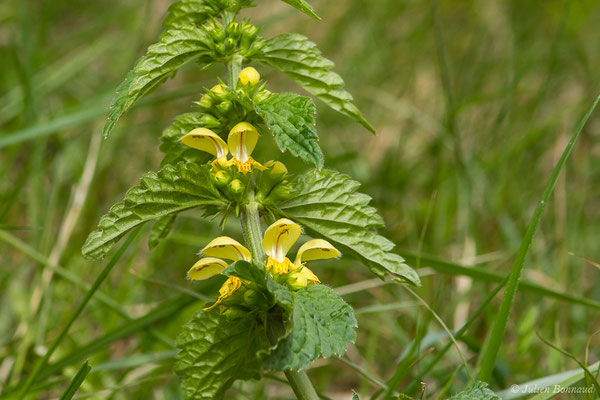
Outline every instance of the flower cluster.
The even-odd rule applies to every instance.
[[[309,240],[300,247],[293,262],[286,255],[303,232],[301,226],[288,219],[280,219],[268,227],[264,234],[262,245],[264,251],[268,257],[264,265],[270,276],[277,282],[285,285],[293,291],[311,285],[320,283],[318,277],[305,265],[306,261],[335,258],[340,257],[340,252],[327,241],[320,239]],[[239,260],[252,261],[252,255],[248,249],[231,237],[223,236],[213,240],[199,252],[206,257],[202,258],[192,266],[188,272],[188,278],[192,280],[203,280],[208,279],[222,272],[229,264],[223,259],[235,262]],[[220,304],[249,282],[244,282],[237,277],[231,276],[225,282],[219,290],[220,295],[216,302],[204,310],[209,310]]]

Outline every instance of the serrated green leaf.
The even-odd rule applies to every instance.
[[[218,15],[228,7],[229,1],[227,0],[182,0],[174,3],[169,6],[167,15],[165,17],[162,23],[163,27],[166,29],[179,25],[194,25],[198,26],[204,23],[209,17]]]
[[[318,15],[314,13],[312,6],[310,4],[303,0],[281,0],[284,2],[290,5],[295,8],[311,17],[319,20],[321,19]]]
[[[272,133],[279,148],[283,151],[288,151],[293,155],[301,158],[319,168],[323,168],[324,158],[318,143],[318,137],[316,133],[314,116],[316,112],[315,106],[310,98],[291,93],[280,93],[271,95],[264,102],[254,104],[257,115],[263,118],[266,124]]]
[[[278,69],[293,79],[305,89],[334,109],[352,118],[374,133],[374,129],[362,115],[356,106],[352,103],[353,99],[352,95],[344,89],[344,82],[340,76],[332,71],[334,64],[323,56],[315,44],[302,35],[293,33],[286,33],[265,40],[259,45],[260,49],[253,58]]]
[[[176,214],[172,214],[159,218],[155,221],[151,229],[148,240],[148,245],[150,249],[154,248],[158,245],[160,241],[166,237],[172,228],[176,218]]]
[[[289,183],[295,192],[291,198],[279,204],[279,211],[282,215],[295,221],[304,227],[310,235],[328,240],[345,254],[358,258],[370,268],[372,272],[383,279],[388,273],[397,278],[402,278],[417,285],[421,282],[416,272],[404,263],[404,259],[391,251],[394,246],[392,242],[377,233],[376,229],[383,226],[383,221],[374,207],[369,206],[370,197],[357,191],[360,184],[343,174],[329,170],[319,170],[315,169],[297,177]]]
[[[300,370],[305,368],[313,361],[321,357],[326,358],[336,355],[343,355],[346,350],[346,342],[354,342],[356,338],[354,328],[358,327],[352,308],[346,303],[331,288],[318,284],[292,292],[293,302],[287,334],[279,340],[276,346],[261,357],[264,367],[271,370]]]
[[[161,144],[160,149],[165,155],[161,162],[161,166],[169,164],[175,164],[181,161],[190,162],[198,164],[203,164],[210,160],[212,156],[208,153],[191,148],[182,144],[179,140],[182,136],[194,129],[200,127],[204,127],[202,119],[205,114],[200,112],[193,112],[180,115],[176,117],[172,124],[163,131],[161,139]],[[211,126],[210,129],[216,128]]]
[[[176,72],[181,66],[190,61],[209,54],[207,34],[203,28],[191,25],[175,25],[161,34],[159,41],[149,47],[145,56],[138,61],[132,71],[128,73],[127,77],[118,88],[115,97],[112,102],[107,124],[105,126],[103,132],[106,138],[119,118],[134,105],[136,101],[165,81],[168,77]]]
[[[157,173],[151,172],[144,175],[139,186],[135,186],[128,191],[123,201],[114,205],[109,212],[100,219],[98,228],[89,235],[82,249],[84,257],[92,259],[103,259],[112,246],[129,230],[143,223],[196,207],[225,207],[226,205],[212,182],[208,167],[189,163],[181,163],[176,165],[167,165]]]
[[[470,385],[467,389],[448,398],[448,400],[495,400],[499,398],[494,392],[487,387],[487,383],[477,381]]]
[[[226,390],[235,380],[256,378],[260,376],[261,367],[256,355],[258,351],[266,346],[266,338],[260,329],[255,316],[250,314],[238,319],[230,320],[216,312],[198,312],[184,327],[182,332],[176,340],[176,346],[181,349],[176,361],[175,372],[183,378],[181,387],[187,400],[215,400],[222,399]]]
[[[242,260],[234,262],[221,273],[227,276],[235,276],[243,280],[252,282],[259,289],[261,289],[271,297],[274,303],[269,304],[269,307],[275,303],[287,310],[291,310],[292,298],[291,291],[284,286],[274,281],[265,269],[264,265],[256,263],[252,263]]]

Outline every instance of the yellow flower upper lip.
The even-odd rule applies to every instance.
[[[222,236],[213,240],[200,251],[204,255],[212,257],[218,257],[234,261],[242,260],[247,261],[251,261],[251,254],[249,250],[237,241],[234,239],[226,236]]]
[[[248,162],[251,158],[250,156],[256,145],[259,137],[259,133],[254,126],[246,122],[240,122],[232,128],[229,133],[227,143],[211,130],[206,128],[196,128],[185,135],[179,140],[185,145],[211,154],[218,158],[225,156],[229,153],[240,162],[244,163]]]

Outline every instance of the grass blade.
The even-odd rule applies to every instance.
[[[36,363],[33,370],[19,390],[17,398],[23,400],[31,386],[51,356],[58,347],[67,334],[71,326],[79,316],[103,281],[104,281],[125,251],[129,246],[141,228],[141,226],[132,231],[127,239],[106,265],[90,288],[86,293],[83,299],[73,313],[65,326],[48,349],[45,355],[40,359]]]
[[[503,339],[506,326],[519,283],[521,273],[529,247],[532,241],[546,204],[549,200],[560,173],[573,148],[574,144],[590,116],[600,100],[600,95],[595,101],[584,117],[567,145],[553,171],[543,193],[542,197],[535,210],[524,237],[511,270],[507,284],[500,307],[488,339],[487,345],[484,351],[482,361],[479,380],[485,382],[489,382],[494,366],[497,355]]]
[[[458,275],[467,276],[475,280],[496,283],[503,282],[507,277],[496,273],[490,272],[480,268],[474,268],[444,261],[428,255],[419,255],[406,252],[400,251],[398,252],[409,264],[416,265],[418,259],[423,267],[428,267],[438,272],[451,275]],[[519,288],[524,292],[535,294],[556,299],[567,303],[576,304],[595,309],[600,310],[600,302],[581,297],[559,292],[531,282],[523,280],[519,284]]]
[[[74,377],[65,391],[60,398],[60,400],[71,400],[74,395],[84,381],[91,369],[88,361],[86,361],[78,372]]]

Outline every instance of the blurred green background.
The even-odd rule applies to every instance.
[[[409,260],[422,276],[423,286],[416,291],[451,329],[459,329],[495,285],[461,275],[456,265],[507,275],[529,220],[553,167],[582,115],[600,90],[600,5],[595,1],[449,1],[379,0],[311,1],[322,21],[312,20],[278,0],[258,0],[256,8],[243,11],[268,36],[292,30],[307,35],[333,60],[361,110],[379,132],[375,137],[350,120],[318,103],[317,126],[327,165],[359,180],[387,222],[387,235],[402,253],[425,254],[450,263],[450,274],[437,272],[424,257]],[[100,138],[113,90],[156,36],[169,1],[55,1],[7,0],[0,3],[0,384],[3,392],[25,378],[85,293],[73,280],[90,284],[104,264],[83,260],[79,248],[98,220],[146,171],[157,170],[162,156],[158,149],[160,135],[176,115],[189,111],[204,87],[212,87],[223,69],[186,67],[121,120],[108,141]],[[397,363],[406,359],[400,389],[410,387],[408,394],[419,397],[422,386],[412,381],[447,340],[442,327],[404,286],[374,282],[368,270],[350,259],[335,263],[320,262],[313,269],[325,284],[341,288],[345,299],[356,308],[359,325],[357,345],[350,345],[344,362],[335,359],[315,363],[308,373],[325,397],[348,400],[352,388],[367,398],[379,389],[372,379],[387,380],[397,371]],[[62,360],[31,398],[56,399],[86,358],[96,367],[79,390],[79,399],[179,399],[178,381],[171,372],[173,351],[169,343],[201,302],[186,302],[140,327],[94,299],[54,356],[51,364]],[[589,121],[557,185],[527,259],[522,278],[549,289],[599,301],[600,223],[600,119],[597,112]],[[576,368],[578,364],[541,342],[535,331],[584,362],[589,345],[589,364],[600,359],[599,310],[521,291],[517,298],[491,386],[496,389]],[[175,231],[151,252],[146,243],[148,226],[100,289],[132,318],[143,317],[190,289],[199,289],[184,279],[188,267],[197,259],[196,252],[221,230],[192,212],[179,217]],[[425,399],[462,389],[470,378],[454,348],[423,378]],[[291,390],[275,374],[264,380],[233,385],[230,398],[292,398]],[[495,316],[499,295],[474,325],[460,347],[474,372],[479,350]],[[290,80],[269,68],[258,66],[271,91],[301,91]],[[262,140],[254,158],[264,161],[280,155],[271,140]],[[292,174],[308,167],[282,154]],[[219,285],[211,281],[198,291],[212,297]],[[406,354],[414,339],[423,337],[418,353]],[[225,234],[241,238],[239,227],[232,223]]]

